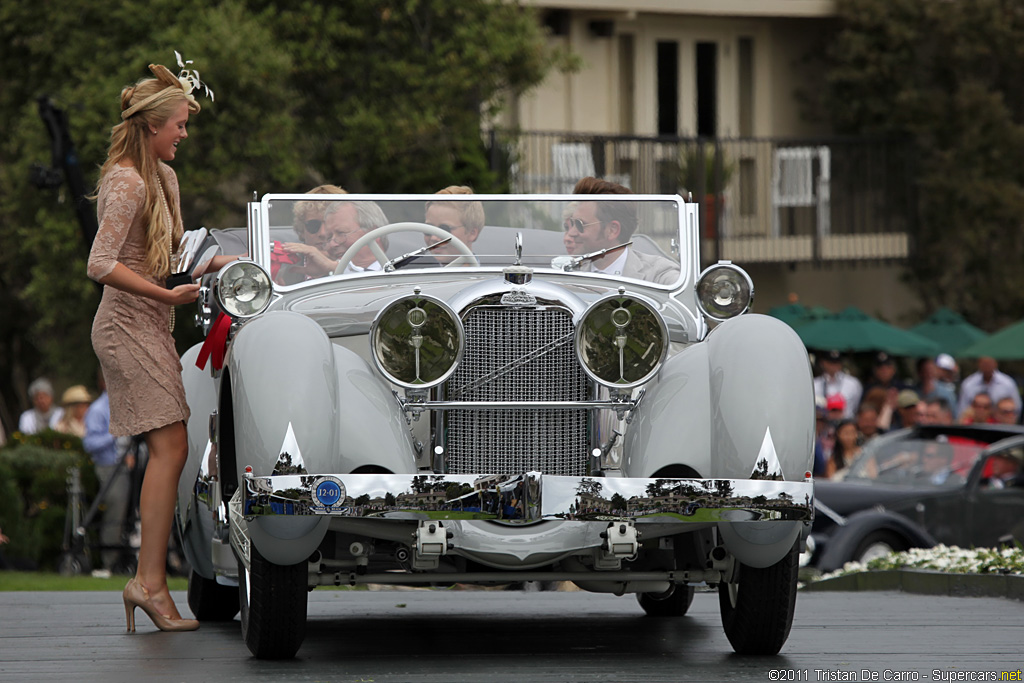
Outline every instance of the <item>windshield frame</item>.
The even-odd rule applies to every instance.
[[[371,201],[379,203],[398,202],[416,203],[477,201],[482,202],[533,202],[539,206],[547,202],[566,205],[570,202],[595,201],[669,202],[675,205],[675,231],[664,234],[662,238],[672,240],[676,253],[669,253],[660,246],[661,252],[680,267],[680,274],[674,283],[664,284],[634,278],[588,271],[563,271],[534,263],[527,264],[537,273],[555,277],[604,279],[616,283],[624,281],[669,292],[683,289],[691,285],[699,270],[698,204],[686,201],[678,195],[573,195],[539,194],[522,195],[506,194],[442,195],[428,194],[319,194],[267,193],[259,201],[250,203],[249,220],[249,240],[252,259],[271,272],[271,231],[292,225],[271,225],[274,202],[340,202]],[[392,272],[373,271],[335,275],[331,274],[292,284],[273,283],[276,291],[287,292],[327,282],[342,282],[355,279],[393,277],[400,274],[415,273],[419,276],[431,273],[453,276],[452,268],[431,268],[402,269]],[[514,263],[514,239],[509,239],[507,263],[460,267],[458,272],[468,275],[484,272],[499,272]],[[496,226],[486,223],[484,230],[495,227],[512,228],[517,226]],[[393,258],[400,254],[387,254]]]

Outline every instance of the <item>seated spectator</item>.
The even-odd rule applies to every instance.
[[[52,421],[59,420],[63,415],[63,410],[53,406],[53,388],[49,380],[41,377],[33,381],[28,390],[28,395],[34,407],[21,414],[19,421],[19,431],[26,435],[38,433],[48,428]]]
[[[856,423],[859,434],[860,443],[863,445],[885,431],[878,426],[878,411],[873,404],[864,400],[857,412]]]
[[[295,243],[289,242],[281,244],[278,259],[281,263],[279,272],[272,274],[279,284],[291,284],[322,276],[333,271],[332,261],[326,254],[327,231],[324,227],[324,214],[331,203],[323,201],[308,200],[296,202],[292,209],[294,218],[293,227],[301,242]],[[333,185],[322,185],[308,191],[306,194],[348,194],[343,188]],[[275,243],[275,254],[278,247]]]
[[[893,420],[893,428],[908,428],[917,425],[925,413],[925,406],[916,392],[910,389],[903,389],[897,396],[897,410]]]
[[[879,387],[876,387],[865,393],[860,406],[871,406],[877,413],[876,423],[879,430],[883,433],[892,428],[893,415],[896,408],[896,400],[898,396],[898,392],[892,391]]]
[[[62,396],[61,402],[63,409],[63,415],[58,419],[52,420],[50,426],[57,431],[83,438],[86,434],[84,419],[92,398],[85,386],[81,385],[74,385],[66,390]]]
[[[975,396],[981,393],[987,394],[991,401],[997,401],[1005,397],[1011,398],[1019,411],[1021,404],[1021,397],[1016,382],[1009,376],[999,371],[996,359],[989,357],[980,357],[978,361],[978,370],[964,379],[961,388],[958,411],[963,412],[972,402]]]
[[[444,230],[463,243],[473,252],[473,246],[485,224],[485,216],[483,206],[479,201],[447,201],[439,199],[426,202],[424,223]],[[430,251],[430,255],[439,263],[446,264],[455,260],[462,252],[449,242]],[[473,194],[472,188],[464,186],[449,186],[437,192],[438,195],[462,195]],[[436,244],[441,238],[430,235],[423,235],[426,245]]]
[[[1018,424],[1020,416],[1016,405],[1012,399],[1008,397],[1004,397],[997,402],[994,418],[996,422],[1004,424]]]
[[[918,383],[914,388],[922,399],[927,402],[933,398],[943,398],[949,406],[955,406],[957,400],[955,390],[952,385],[941,380],[939,375],[940,371],[935,361],[930,358],[922,358],[917,362]]]
[[[850,420],[842,420],[835,429],[835,443],[826,468],[826,477],[832,479],[842,479],[853,461],[861,452],[862,448],[858,441],[858,431],[854,422]]]
[[[934,397],[929,399],[925,403],[925,415],[920,424],[945,425],[953,424],[952,406],[945,398],[939,397]]]
[[[871,375],[864,385],[864,391],[866,392],[876,387],[880,387],[887,390],[894,389],[897,393],[906,388],[905,383],[897,377],[895,360],[887,353],[883,351],[875,354],[872,366]]]
[[[829,423],[834,426],[844,419],[846,411],[846,399],[840,394],[836,394],[826,398],[826,413]]]
[[[991,398],[988,393],[982,392],[975,394],[970,403],[965,409],[961,411],[960,418],[961,424],[990,424],[995,422],[995,418],[993,414],[993,403]]]
[[[860,381],[843,370],[842,356],[838,350],[830,350],[819,355],[818,362],[822,373],[813,379],[813,384],[816,396],[821,396],[827,399],[837,394],[841,395],[844,400],[843,419],[853,419],[855,409],[860,405],[863,389]]]

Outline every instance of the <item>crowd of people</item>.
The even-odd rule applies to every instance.
[[[134,455],[130,452],[131,438],[113,436],[110,432],[110,407],[102,374],[98,376],[99,393],[95,398],[84,385],[73,385],[63,392],[59,406],[55,405],[53,385],[47,378],[40,377],[31,383],[28,392],[32,407],[23,412],[19,419],[19,431],[25,435],[34,435],[49,429],[80,438],[94,465],[103,498],[102,515],[99,528],[102,568],[97,570],[97,575],[108,575],[117,568],[120,559],[118,549],[124,546],[131,491],[131,471],[135,465]]]
[[[816,411],[816,432],[814,476],[825,478],[842,477],[846,469],[871,439],[890,430],[929,424],[983,424],[988,423],[1021,424],[1022,402],[1020,390],[1015,380],[999,370],[997,361],[989,356],[978,359],[977,370],[960,381],[959,365],[948,353],[918,360],[915,366],[915,380],[905,380],[899,376],[895,359],[887,353],[879,352],[873,357],[870,372],[863,382],[848,371],[841,353],[832,349],[818,356],[819,373],[814,380]]]

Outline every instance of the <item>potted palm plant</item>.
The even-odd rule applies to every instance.
[[[714,239],[716,236],[717,217],[724,201],[723,190],[728,186],[734,171],[734,165],[725,158],[724,151],[715,144],[695,143],[684,147],[680,155],[679,175],[678,179],[682,195],[689,193],[702,202],[703,236]]]

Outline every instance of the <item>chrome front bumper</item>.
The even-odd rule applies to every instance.
[[[531,472],[518,475],[411,475],[345,474],[257,476],[247,472],[243,479],[242,515],[248,518],[281,516],[319,516],[405,520],[489,520],[509,524],[526,524],[544,520],[681,522],[685,523],[736,522],[777,520],[807,522],[813,520],[813,482],[736,479],[655,479],[557,476]]]

